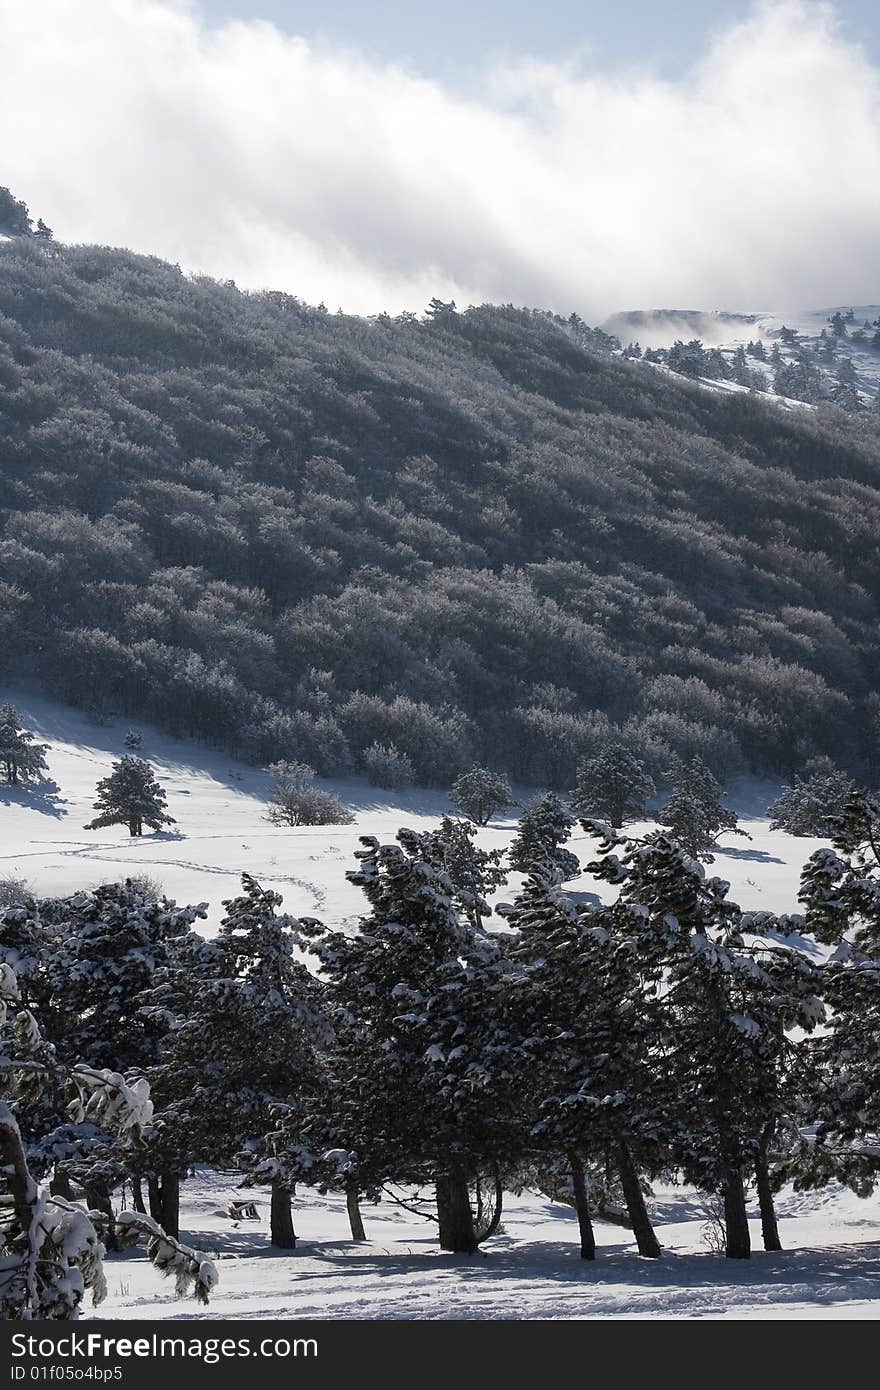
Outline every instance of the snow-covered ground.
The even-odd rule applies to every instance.
[[[259,1220],[234,1225],[225,1213],[229,1198],[235,1195],[235,1177],[204,1173],[183,1185],[183,1237],[217,1259],[220,1280],[207,1309],[177,1298],[141,1256],[111,1256],[106,1263],[108,1299],[91,1315],[118,1318],[551,1319],[613,1318],[872,1319],[880,1316],[880,1211],[875,1200],[864,1201],[838,1188],[803,1194],[785,1192],[779,1197],[780,1235],[786,1250],[772,1255],[761,1251],[759,1222],[751,1220],[754,1253],[750,1262],[729,1261],[709,1250],[701,1239],[704,1217],[697,1194],[685,1188],[659,1189],[654,1218],[664,1255],[657,1261],[640,1258],[625,1228],[597,1221],[597,1260],[581,1261],[574,1211],[534,1193],[506,1197],[503,1229],[473,1257],[443,1255],[436,1246],[436,1228],[388,1203],[363,1208],[368,1243],[351,1242],[342,1198],[305,1193],[296,1205],[297,1251],[273,1253],[268,1244],[266,1203]]]
[[[132,839],[124,827],[88,832],[96,783],[124,753],[125,720],[98,727],[82,713],[22,691],[0,690],[0,703],[9,699],[21,712],[24,724],[50,745],[47,761],[56,790],[22,791],[0,785],[0,877],[25,878],[40,896],[59,896],[135,874],[147,874],[180,903],[208,902],[210,924],[219,921],[222,901],[239,892],[242,869],[284,895],[287,912],[318,917],[335,926],[355,921],[365,902],[360,892],[345,881],[361,834],[372,834],[389,842],[401,826],[428,828],[452,808],[444,792],[436,790],[382,791],[359,779],[321,783],[339,793],[356,814],[356,824],[336,827],[275,828],[263,818],[271,781],[264,772],[197,744],[181,742],[141,724],[145,742],[137,754],[149,760],[168,795],[168,810],[178,823],[164,832]],[[799,868],[819,842],[769,832],[764,810],[777,792],[773,784],[749,784],[733,789],[732,800],[751,839],[733,835],[724,839],[711,871],[731,882],[731,896],[747,908],[765,907],[777,911],[795,911]],[[507,846],[516,824],[513,813],[480,832],[485,847]],[[570,846],[585,862],[593,844],[578,830]],[[586,876],[565,886],[574,892],[608,891]],[[514,873],[498,900],[510,900],[520,880]]]
[[[700,1238],[704,1219],[697,1194],[685,1188],[659,1191],[657,1219],[665,1256],[658,1262],[642,1260],[623,1228],[598,1222],[599,1259],[591,1266],[578,1258],[576,1221],[571,1210],[534,1194],[508,1197],[503,1232],[470,1260],[438,1253],[434,1228],[389,1203],[365,1210],[368,1244],[351,1243],[342,1202],[304,1190],[296,1202],[300,1248],[288,1255],[269,1251],[265,1200],[259,1222],[234,1226],[225,1213],[237,1176],[203,1173],[183,1185],[183,1238],[218,1255],[221,1282],[207,1311],[175,1296],[138,1255],[112,1256],[108,1262],[109,1298],[99,1311],[110,1318],[162,1317],[519,1318],[644,1317],[875,1318],[880,1312],[880,1203],[834,1188],[779,1198],[784,1254],[763,1254],[757,1223],[753,1228],[755,1256],[745,1265],[710,1254]],[[222,900],[237,893],[242,868],[283,894],[288,912],[318,916],[335,925],[353,924],[364,904],[360,891],[345,881],[359,834],[371,833],[388,842],[400,826],[427,827],[451,807],[441,791],[380,792],[360,780],[330,783],[356,812],[355,826],[278,830],[264,821],[267,774],[200,746],[178,741],[145,726],[142,750],[168,792],[169,811],[179,822],[167,832],[133,841],[123,829],[86,832],[96,783],[123,752],[127,722],[97,727],[83,714],[26,692],[4,690],[0,699],[15,702],[28,726],[50,745],[48,762],[55,785],[24,793],[0,786],[0,877],[26,878],[39,895],[60,895],[132,874],[149,874],[176,901],[209,903],[209,932],[222,916]],[[731,882],[731,896],[745,906],[795,911],[799,868],[817,843],[769,831],[764,811],[777,788],[752,782],[733,789],[730,799],[752,839],[731,836],[723,841],[711,871]],[[480,832],[486,847],[507,844],[515,821],[507,818]],[[587,876],[566,886],[573,892],[596,893],[599,886]],[[570,845],[585,860],[591,845],[578,833]],[[498,898],[511,899],[519,881],[514,874]]]

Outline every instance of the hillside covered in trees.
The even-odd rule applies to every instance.
[[[880,757],[878,610],[880,595],[880,418],[875,411],[792,410],[745,392],[726,396],[616,353],[614,340],[572,319],[505,306],[458,310],[435,302],[428,315],[369,320],[330,313],[282,293],[247,293],[131,252],[18,236],[0,243],[0,660],[5,676],[32,678],[54,695],[97,711],[139,715],[263,762],[299,758],[327,775],[358,769],[375,742],[406,754],[421,782],[445,781],[476,758],[533,784],[570,788],[576,764],[614,730],[661,774],[673,756],[703,755],[718,772],[789,773],[820,753],[870,778]]]

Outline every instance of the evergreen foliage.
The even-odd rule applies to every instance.
[[[0,767],[8,784],[17,785],[37,780],[47,772],[46,755],[50,745],[36,743],[35,735],[22,727],[20,713],[11,703],[5,703],[0,708]]]
[[[781,829],[792,835],[816,837],[827,835],[833,822],[841,816],[854,786],[852,779],[834,767],[830,759],[822,758],[807,762],[802,774],[795,777],[791,784],[785,786],[767,812],[771,819],[770,830]]]
[[[645,817],[647,799],[654,795],[656,789],[643,761],[633,749],[619,740],[612,739],[604,742],[593,756],[586,759],[578,766],[576,783],[572,796],[572,806],[579,816],[604,820],[613,828],[621,828],[626,821]]]
[[[110,774],[99,781],[94,809],[100,814],[84,828],[96,829],[120,825],[127,826],[132,837],[142,836],[144,825],[155,831],[177,823],[166,811],[167,796],[148,763],[134,756],[126,755],[114,764]]]
[[[484,826],[496,815],[506,811],[513,801],[510,785],[505,776],[482,767],[473,767],[467,772],[461,774],[452,785],[449,795],[454,806],[477,825]]]

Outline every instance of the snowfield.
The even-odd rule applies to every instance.
[[[782,1192],[777,1202],[784,1253],[764,1254],[757,1219],[753,1223],[753,1259],[729,1262],[707,1249],[700,1195],[687,1188],[658,1189],[655,1220],[664,1255],[658,1262],[639,1258],[627,1229],[598,1220],[596,1264],[580,1261],[575,1212],[536,1193],[507,1196],[502,1231],[472,1258],[440,1254],[433,1225],[388,1202],[364,1208],[367,1244],[351,1242],[342,1197],[301,1189],[294,1212],[300,1246],[292,1253],[273,1252],[268,1244],[268,1194],[257,1193],[261,1220],[233,1223],[226,1211],[239,1177],[201,1171],[182,1188],[182,1239],[217,1258],[220,1283],[207,1310],[177,1297],[137,1252],[107,1257],[108,1297],[95,1315],[116,1318],[635,1318],[876,1318],[880,1312],[880,1204],[835,1186],[813,1193]],[[354,925],[365,903],[360,891],[345,880],[360,833],[391,841],[400,825],[426,829],[451,807],[442,791],[380,792],[361,779],[328,783],[356,811],[356,825],[279,830],[263,820],[270,779],[262,771],[144,726],[142,749],[168,794],[168,809],[179,824],[136,840],[120,829],[86,832],[96,783],[123,753],[127,721],[97,727],[83,714],[29,693],[4,689],[0,697],[17,705],[25,725],[51,746],[47,755],[52,781],[32,792],[0,787],[0,878],[24,878],[40,896],[60,896],[133,874],[148,875],[178,903],[208,903],[207,932],[217,928],[223,900],[238,893],[243,868],[282,894],[289,913],[320,917],[334,926]],[[748,908],[794,911],[800,867],[819,842],[770,832],[764,811],[777,790],[771,783],[737,785],[729,797],[750,837],[725,837],[710,872],[731,882],[731,896]],[[513,818],[495,822],[480,835],[487,848],[507,844],[513,832]],[[596,894],[601,886],[586,876],[565,886],[574,893]],[[579,831],[569,845],[585,861],[591,845]],[[498,900],[511,900],[520,880],[514,873]]]
[[[108,1299],[88,1316],[115,1318],[566,1319],[602,1318],[871,1319],[880,1316],[880,1212],[874,1199],[865,1202],[843,1189],[781,1194],[777,1202],[783,1253],[767,1254],[760,1249],[760,1223],[752,1221],[753,1257],[747,1262],[729,1261],[708,1251],[700,1238],[704,1220],[698,1195],[686,1188],[658,1190],[655,1223],[664,1254],[659,1261],[640,1258],[627,1229],[596,1221],[597,1261],[581,1261],[574,1210],[532,1193],[505,1199],[504,1229],[473,1257],[445,1255],[437,1250],[435,1228],[388,1203],[363,1207],[367,1244],[351,1241],[342,1197],[304,1192],[294,1211],[299,1243],[296,1252],[272,1252],[268,1244],[268,1202],[262,1204],[261,1220],[233,1226],[224,1209],[235,1192],[236,1176],[201,1173],[182,1186],[182,1238],[216,1258],[220,1280],[207,1309],[175,1297],[142,1257],[112,1256],[106,1260]]]

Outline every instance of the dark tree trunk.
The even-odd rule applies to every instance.
[[[50,1182],[49,1189],[51,1194],[62,1198],[68,1201],[74,1201],[71,1181],[69,1175],[62,1169],[56,1169]]]
[[[617,1146],[615,1157],[627,1208],[640,1255],[650,1258],[660,1258],[661,1249],[649,1217],[638,1173],[633,1162],[629,1149],[624,1142]]]
[[[595,1238],[590,1213],[584,1165],[579,1155],[574,1151],[570,1151],[568,1157],[573,1183],[575,1207],[579,1225],[581,1258],[587,1260],[595,1260]]]
[[[111,1198],[105,1187],[96,1184],[92,1186],[85,1186],[84,1191],[87,1209],[101,1212],[106,1218],[106,1229],[104,1237],[104,1244],[108,1253],[118,1252],[121,1248],[116,1237],[115,1220]]]
[[[723,1190],[724,1212],[726,1239],[725,1257],[733,1259],[745,1259],[750,1257],[751,1251],[750,1235],[746,1210],[745,1196],[741,1170],[737,1165],[728,1165]]]
[[[160,1223],[167,1234],[175,1239],[179,1238],[180,1179],[176,1174],[162,1173],[161,1196],[162,1215]]]
[[[768,1151],[774,1128],[772,1123],[767,1126],[762,1134],[755,1162],[755,1173],[761,1220],[763,1243],[766,1251],[781,1251],[783,1247],[780,1240],[768,1165]]]
[[[147,1183],[148,1193],[149,1213],[154,1220],[161,1224],[162,1216],[162,1206],[161,1189],[159,1179],[155,1177],[149,1177]]]
[[[148,1199],[150,1215],[162,1228],[167,1234],[175,1239],[179,1238],[179,1206],[180,1178],[175,1174],[163,1173],[157,1177],[148,1177]]]
[[[367,1241],[359,1203],[359,1195],[356,1186],[350,1184],[346,1189],[346,1204],[352,1239],[356,1241]]]
[[[273,1246],[285,1250],[296,1249],[296,1236],[293,1222],[290,1191],[282,1185],[277,1183],[272,1186],[271,1193],[270,1222],[270,1239]]]
[[[144,1201],[142,1180],[140,1176],[131,1176],[132,1199],[134,1210],[141,1214],[146,1214],[146,1207]]]
[[[500,1224],[503,1210],[503,1185],[497,1167],[494,1176],[494,1205],[491,1218],[485,1228],[478,1234],[478,1244],[481,1244],[495,1234]]]
[[[439,1226],[439,1237],[441,1249],[455,1253],[473,1254],[478,1248],[467,1181],[461,1173],[450,1173],[438,1177],[436,1181],[436,1191]]]

